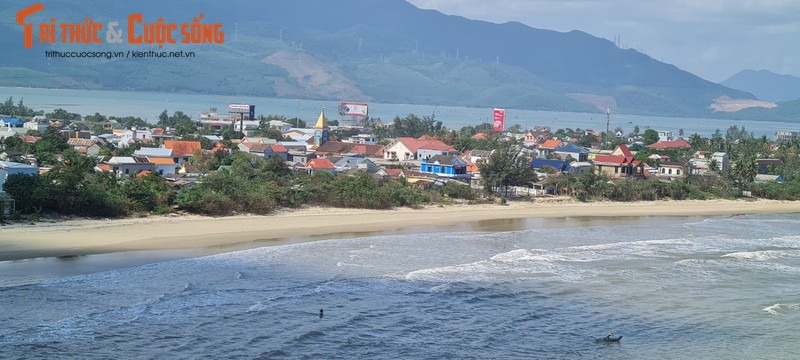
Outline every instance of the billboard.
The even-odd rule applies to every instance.
[[[255,120],[255,105],[241,104],[235,104],[231,103],[233,104],[228,104],[228,110],[229,114],[248,114],[247,120]]]
[[[369,104],[365,103],[340,102],[338,109],[339,115],[343,116],[366,117],[368,116],[368,105]]]
[[[499,109],[495,108],[494,110],[493,119],[493,130],[499,132],[504,130],[505,109]]]

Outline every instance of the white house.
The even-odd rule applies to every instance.
[[[24,126],[27,129],[31,130],[35,130],[43,134],[50,125],[49,121],[46,117],[39,115],[41,116],[35,116],[32,120],[25,123]]]
[[[659,141],[672,141],[676,140],[674,136],[672,131],[660,130],[662,131],[658,131]]]
[[[134,127],[129,130],[125,130],[120,138],[119,144],[121,147],[125,147],[129,144],[136,142],[146,141],[150,141],[152,139],[152,135],[149,129],[138,129]]]
[[[438,140],[422,137],[418,139],[407,137],[400,137],[387,144],[384,150],[384,159],[395,159],[403,161],[408,160],[426,159],[438,155],[457,155],[458,151],[454,148]]]
[[[364,144],[376,144],[376,139],[374,135],[370,134],[359,134],[352,136],[347,139],[341,141],[347,143]]]
[[[121,178],[133,174],[137,174],[142,171],[149,171],[154,169],[154,164],[145,157],[136,156],[128,157],[123,157],[115,156],[108,160],[107,165],[111,166],[111,170],[116,176]]]

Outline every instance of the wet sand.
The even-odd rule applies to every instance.
[[[55,223],[25,224],[0,227],[0,283],[17,275],[53,277],[123,268],[157,262],[246,249],[346,237],[445,231],[508,231],[529,229],[638,223],[645,217],[654,222],[683,221],[692,217],[729,216],[743,214],[765,214],[800,213],[800,202],[711,200],[707,201],[667,201],[620,203],[604,202],[589,203],[561,202],[513,202],[508,205],[462,205],[416,209],[373,210],[317,208],[286,210],[267,216],[241,215],[228,217],[178,216],[165,216],[112,220],[73,220]]]

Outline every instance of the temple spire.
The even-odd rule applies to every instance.
[[[324,114],[324,107],[319,116],[315,126],[314,129],[328,129],[328,126],[327,121]]]

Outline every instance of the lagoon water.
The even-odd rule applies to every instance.
[[[27,106],[48,112],[58,108],[84,115],[99,113],[107,115],[140,117],[153,123],[164,109],[171,113],[180,110],[196,119],[200,112],[206,112],[212,107],[216,107],[221,114],[227,113],[227,103],[244,103],[256,105],[256,114],[271,115],[282,115],[288,118],[298,117],[307,122],[314,122],[323,106],[329,118],[336,119],[337,101],[286,99],[259,97],[141,92],[130,92],[98,90],[48,89],[0,87],[0,101],[12,96],[16,102],[22,97]],[[614,130],[618,126],[628,133],[636,124],[642,129],[673,130],[677,136],[678,129],[684,129],[686,134],[696,133],[708,137],[718,128],[724,132],[731,125],[743,126],[757,136],[765,135],[772,139],[778,130],[800,130],[800,124],[780,122],[685,118],[612,114],[610,120],[610,128]],[[450,128],[459,129],[464,126],[491,122],[492,109],[448,106],[370,103],[370,115],[389,123],[397,116],[403,117],[409,114],[432,115]],[[537,125],[549,126],[555,130],[559,128],[605,129],[606,121],[605,114],[506,109],[506,126],[520,124],[524,128],[532,128]]]
[[[246,250],[49,280],[20,278],[0,285],[0,343],[3,358],[100,358],[483,359],[779,359],[800,358],[796,327],[800,320],[800,215],[747,216],[673,219],[645,218],[602,224],[587,221],[583,226],[559,227],[559,218],[545,228],[525,226],[526,220],[506,221],[507,231],[480,232],[462,231],[355,237]],[[625,336],[619,345],[595,341],[609,331]]]

